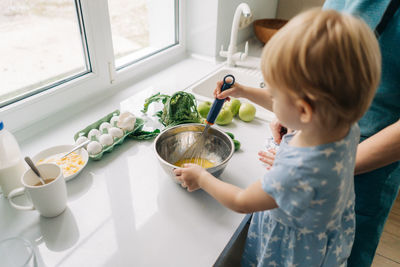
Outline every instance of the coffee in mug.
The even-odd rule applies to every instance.
[[[55,178],[49,178],[44,180],[45,184],[48,184],[55,180]],[[38,183],[33,186],[42,186],[43,185],[42,182],[38,182]]]
[[[21,210],[37,210],[43,217],[54,217],[59,215],[66,209],[67,195],[66,184],[61,167],[53,163],[45,163],[37,165],[37,167],[45,182],[44,186],[40,181],[37,175],[29,168],[22,176],[21,181],[24,186],[11,191],[8,197],[11,205],[15,208]],[[23,194],[27,194],[33,205],[24,206],[14,203],[13,199],[17,196]]]

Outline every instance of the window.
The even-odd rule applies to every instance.
[[[110,16],[115,63],[117,70],[137,61],[149,55],[153,54],[178,43],[177,33],[175,20],[177,19],[175,0],[108,0]]]
[[[38,111],[38,119],[45,117],[45,112],[50,113],[62,109],[62,104],[71,105],[74,100],[70,97],[83,93],[89,95],[88,90],[102,90],[110,87],[111,81],[115,81],[113,74],[126,67],[134,67],[144,58],[148,59],[160,52],[179,45],[179,23],[178,0],[34,0],[6,0],[0,2],[0,81],[0,114],[6,117],[2,111],[13,103],[19,104],[21,99],[31,100],[28,97],[49,89],[58,94],[58,98],[46,107],[54,110]],[[134,75],[135,71],[129,68],[129,73],[116,77],[120,80],[128,79],[127,75]],[[146,67],[155,64],[147,60]],[[31,103],[31,110],[36,110]],[[71,92],[68,96],[66,88]],[[13,114],[13,119],[19,116]]]
[[[0,56],[0,107],[42,91],[91,71],[85,40],[85,36],[81,33],[85,31],[82,26],[81,13],[79,4],[75,5],[74,0],[39,0],[35,1],[23,0],[13,0],[11,1],[3,1],[0,5]]]

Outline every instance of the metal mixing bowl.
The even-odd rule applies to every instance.
[[[160,164],[166,173],[173,177],[176,182],[173,170],[178,167],[172,164],[178,161],[183,154],[201,135],[204,129],[205,125],[192,123],[194,124],[184,124],[169,128],[158,135],[154,142],[154,149]],[[205,143],[203,149],[198,150],[201,152],[200,156],[214,163],[214,166],[205,170],[217,177],[222,173],[234,152],[234,144],[231,138],[225,133],[215,127],[210,127],[208,134],[205,139]]]

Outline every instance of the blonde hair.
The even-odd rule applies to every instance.
[[[291,20],[270,39],[263,51],[261,66],[265,81],[273,88],[286,90],[290,93],[307,101],[324,124],[333,127],[345,124],[351,124],[359,120],[366,111],[371,102],[379,83],[381,68],[381,57],[378,43],[373,33],[361,19],[332,10],[321,11],[320,9],[312,9],[297,16]]]

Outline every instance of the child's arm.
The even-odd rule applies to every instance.
[[[223,82],[221,81],[217,83],[217,87],[214,91],[214,97],[220,99],[229,98],[229,96],[236,97],[242,97],[246,98],[255,103],[271,111],[272,111],[272,99],[268,89],[262,88],[255,88],[242,85],[236,82],[231,88],[226,90],[222,92],[220,90]]]
[[[187,187],[188,191],[193,191],[201,188],[225,206],[237,212],[244,213],[248,213],[265,210],[273,209],[278,207],[274,199],[262,189],[261,181],[257,181],[244,190],[236,186],[224,182],[216,178],[199,166],[194,164],[186,164],[184,168],[174,170],[178,180],[182,182],[182,187]]]

